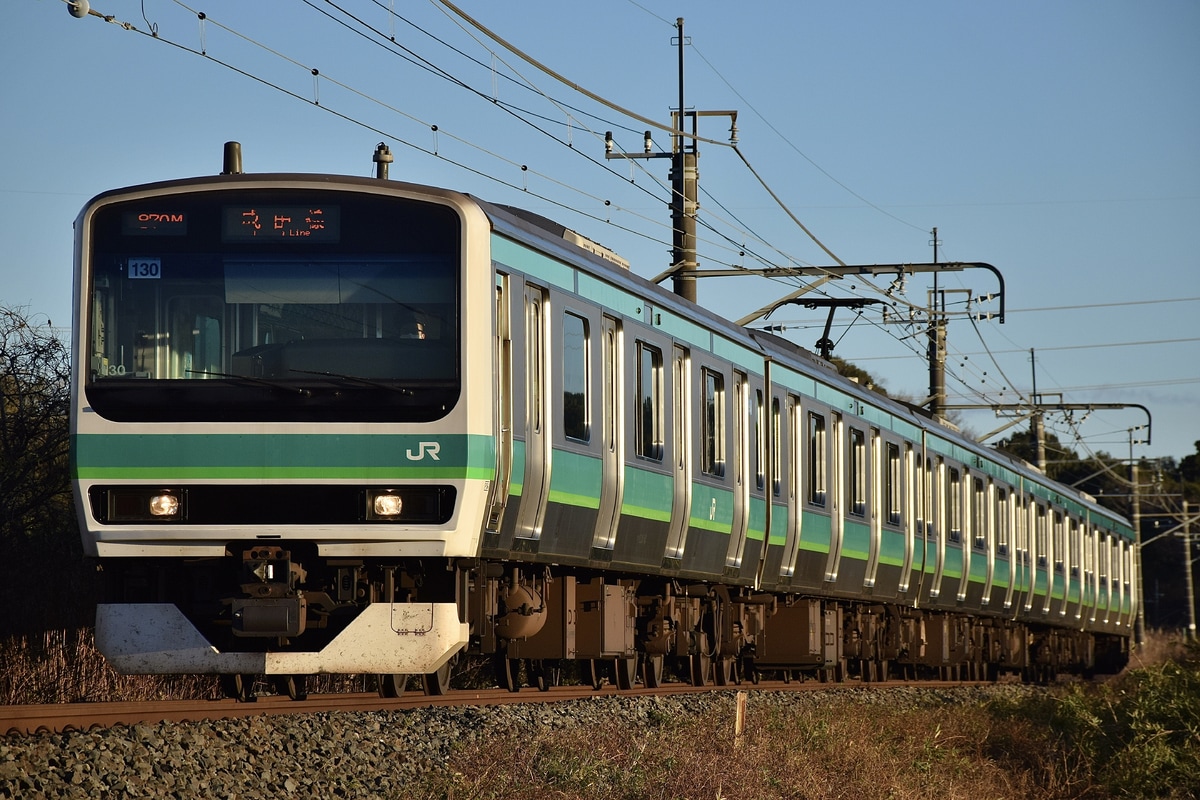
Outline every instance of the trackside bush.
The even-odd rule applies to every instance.
[[[1052,695],[1031,698],[1016,704],[993,704],[992,712],[1000,720],[1022,719],[1037,724],[1044,738],[1023,748],[1011,741],[1009,755],[1025,762],[1025,766],[1047,775],[1069,763],[1078,774],[1087,774],[1094,785],[1106,787],[1112,796],[1142,798],[1200,798],[1200,650],[1193,645],[1181,659],[1132,670],[1106,685],[1074,684]]]

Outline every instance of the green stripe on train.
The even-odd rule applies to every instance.
[[[167,479],[466,479],[487,480],[494,479],[495,450],[491,437],[474,435],[331,434],[79,434],[73,441],[75,478],[92,480]]]

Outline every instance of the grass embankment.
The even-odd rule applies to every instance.
[[[650,798],[708,800],[795,798],[932,798],[1009,799],[1200,798],[1200,649],[1160,635],[1136,655],[1126,673],[1106,683],[1070,683],[973,705],[943,703],[936,699],[882,703],[859,691],[824,695],[821,703],[756,704],[752,696],[743,735],[735,742],[732,707],[693,717],[656,716],[642,726],[615,718],[611,725],[573,729],[522,729],[452,753],[444,770],[411,789],[410,797],[443,798],[543,797],[616,800]],[[38,640],[15,638],[0,644],[0,704],[207,696],[216,691],[211,676],[129,677],[116,675],[94,651],[88,630],[48,634]],[[324,681],[343,681],[317,690],[363,690],[370,676],[324,676]]]
[[[599,729],[514,731],[479,748],[463,748],[451,755],[445,772],[414,788],[413,797],[482,799],[516,797],[691,800],[869,798],[1100,800],[1107,798],[1200,798],[1200,651],[1194,646],[1161,663],[1140,665],[1104,684],[1068,684],[975,705],[899,702],[883,705],[855,691],[813,704],[755,706],[753,699],[743,734],[736,742],[731,709],[692,718],[660,718],[636,729],[621,719]]]

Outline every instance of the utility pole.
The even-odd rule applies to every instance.
[[[1030,355],[1032,375],[1032,381],[1031,404],[1032,408],[1031,423],[1031,431],[1035,444],[1035,466],[1039,469],[1045,471],[1047,463],[1046,457],[1045,442],[1044,414],[1040,396],[1037,391],[1036,376],[1036,361],[1034,348],[1030,348]]]
[[[685,106],[684,83],[684,49],[686,42],[683,31],[684,18],[680,17],[676,20],[678,56],[678,109],[672,112],[672,153],[653,153],[651,131],[644,133],[644,153],[616,152],[611,130],[605,137],[606,158],[642,159],[671,158],[672,162],[669,176],[672,187],[671,203],[673,236],[672,262],[666,274],[672,277],[674,292],[688,301],[697,302],[696,279],[699,266],[696,247],[696,215],[698,208],[698,118],[702,116],[728,116],[732,119],[730,143],[737,143],[736,111],[687,111]],[[689,116],[692,121],[691,136],[686,135],[685,125]]]
[[[1136,592],[1137,612],[1135,620],[1134,635],[1135,644],[1142,647],[1145,643],[1145,625],[1144,592],[1141,552],[1142,545],[1141,524],[1140,490],[1137,461],[1133,457],[1134,429],[1129,429],[1129,436],[1131,496],[1131,520],[1134,532],[1136,583]]]
[[[930,318],[928,356],[930,381],[929,386],[929,410],[932,415],[942,416],[946,399],[945,376],[946,344],[946,321],[944,313],[944,301],[938,287],[938,274],[935,270],[933,290],[930,305]],[[932,230],[933,264],[937,266],[939,241],[937,237],[938,230],[936,226]]]
[[[683,31],[684,20],[681,16],[677,19],[678,59],[678,110],[674,126],[680,133],[674,136],[672,166],[670,176],[672,184],[673,266],[676,270],[673,280],[673,288],[676,294],[692,302],[697,302],[696,278],[688,273],[698,268],[696,249],[696,212],[698,208],[698,146],[693,138],[690,148],[683,135],[685,116],[684,85],[684,53],[685,41]],[[694,130],[696,124],[693,116]]]
[[[1186,577],[1186,593],[1188,609],[1188,622],[1187,637],[1188,641],[1195,642],[1197,637],[1197,629],[1191,542],[1191,519],[1189,515],[1189,501],[1183,500],[1182,505],[1184,520],[1183,524],[1184,562]]]

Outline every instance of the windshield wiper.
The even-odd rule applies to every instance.
[[[388,384],[378,381],[358,376],[322,371],[315,371],[296,369],[292,368],[288,371],[298,373],[338,379],[345,382],[394,392],[409,396],[415,396],[413,390]]]
[[[249,376],[218,372],[194,370],[188,369],[187,373],[232,380],[240,383],[267,387],[276,391],[281,391],[287,394],[296,394],[306,397],[311,397],[311,390],[301,387],[294,387],[260,378]]]

